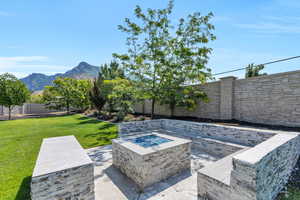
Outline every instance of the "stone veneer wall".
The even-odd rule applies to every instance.
[[[223,178],[224,174],[230,178],[229,184],[204,174],[198,172],[198,177],[206,187],[201,187],[202,183],[198,185],[198,191],[201,198],[212,200],[274,200],[286,183],[299,157],[300,151],[300,138],[299,133],[274,132],[274,131],[216,125],[211,124],[162,119],[154,122],[149,121],[124,123],[120,124],[122,131],[125,131],[125,135],[129,133],[124,130],[138,130],[140,134],[142,130],[140,124],[153,130],[160,128],[167,131],[179,133],[179,136],[186,137],[195,141],[200,137],[206,137],[231,141],[240,143],[253,147],[248,149],[237,150],[234,155],[230,155],[224,158],[229,160],[233,165],[233,169],[229,168],[219,168],[225,172],[220,174]]]
[[[144,132],[148,130],[162,129],[176,132],[180,136],[193,140],[200,137],[216,139],[223,141],[231,142],[247,146],[254,146],[262,142],[275,135],[275,133],[258,129],[236,127],[219,125],[204,123],[191,122],[187,121],[177,120],[162,119],[158,120],[149,120],[133,122],[127,122],[119,124],[119,136],[121,137],[125,136]]]
[[[31,186],[31,200],[47,200],[51,199],[56,200],[78,199],[87,200],[94,200],[94,168],[93,164],[88,165],[67,169],[53,173],[41,176],[36,177],[32,177]]]
[[[300,149],[300,136],[296,134],[279,134],[260,144],[255,147],[233,157],[233,170],[231,173],[231,186],[234,193],[239,194],[243,197],[231,199],[234,200],[274,200],[287,182],[292,171],[299,157]]]
[[[162,120],[145,120],[145,121],[127,122],[119,124],[118,129],[119,129],[118,133],[120,138],[121,137],[125,136],[134,135],[138,133],[136,132],[141,132],[149,130],[161,129],[162,127]]]
[[[211,138],[235,143],[247,146],[254,146],[262,142],[275,135],[275,133],[258,129],[246,128],[237,127],[220,125],[204,123],[191,122],[179,120],[171,120],[163,119],[163,128],[169,130],[181,133],[188,137],[192,137],[196,138],[200,136],[201,137]]]
[[[184,116],[211,119],[216,119],[229,120],[233,119],[255,123],[300,127],[300,70],[296,71],[288,72],[237,80],[233,77],[224,77],[219,81],[195,86],[203,89],[207,94],[210,100],[209,104],[201,102],[195,111],[188,111],[183,108],[175,108],[175,116]],[[151,114],[151,101],[147,101],[143,104],[137,104],[135,108],[135,112]],[[155,114],[170,116],[170,109],[165,105],[157,105],[155,109]]]
[[[261,134],[258,132],[252,130],[248,130],[242,131],[242,134],[238,133],[239,129],[235,129],[231,130],[230,127],[220,126],[216,126],[212,124],[197,123],[185,121],[175,120],[167,120],[162,119],[158,120],[149,120],[133,122],[127,122],[119,124],[119,137],[126,137],[132,135],[142,134],[152,130],[163,130],[163,133],[169,135],[183,138],[192,140],[192,147],[197,149],[219,157],[223,157],[231,154],[241,149],[245,148],[245,146],[252,146],[274,135],[272,134]],[[242,145],[235,144],[233,143],[240,143]],[[228,141],[235,142],[231,143]]]
[[[191,165],[190,162],[190,143],[181,144],[176,146],[171,147],[151,153],[141,155],[113,141],[112,145],[112,149],[113,165],[118,168],[138,185],[141,191],[148,186],[165,179],[182,171],[183,170],[190,169]]]
[[[94,187],[94,164],[80,145],[74,136],[62,136],[60,137],[55,137],[43,139],[39,154],[36,162],[31,181],[31,200],[74,200],[78,199],[83,200],[95,200]]]

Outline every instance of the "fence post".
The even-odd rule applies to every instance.
[[[221,85],[220,92],[221,90],[220,97],[220,119],[225,120],[229,120],[233,119],[234,93],[234,83],[236,79],[237,78],[233,76],[230,76],[221,78]]]

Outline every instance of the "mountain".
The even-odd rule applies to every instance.
[[[90,79],[94,78],[98,75],[100,68],[96,66],[91,65],[86,62],[80,62],[77,66],[66,72],[61,74],[49,75],[49,76],[44,74],[38,73],[34,73],[24,78],[20,79],[21,81],[25,83],[28,88],[32,91],[43,90],[45,86],[50,85],[52,85],[53,80],[54,80],[58,77],[68,77],[78,79]]]

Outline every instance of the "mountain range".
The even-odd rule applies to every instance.
[[[25,83],[29,90],[34,91],[43,90],[45,86],[50,85],[52,85],[52,83],[56,78],[61,77],[66,77],[78,79],[91,79],[96,78],[100,70],[100,67],[95,66],[91,65],[86,62],[80,62],[77,66],[68,71],[64,73],[60,73],[52,75],[47,75],[39,73],[35,73],[31,74],[28,76],[21,79],[20,80],[24,83]]]

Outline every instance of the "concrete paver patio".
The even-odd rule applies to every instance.
[[[191,171],[185,171],[164,181],[155,184],[145,189],[144,193],[140,193],[137,186],[127,177],[112,165],[112,148],[110,144],[108,146],[92,148],[86,150],[88,154],[95,164],[94,174],[95,176],[95,192],[96,200],[184,200],[197,200],[197,184],[196,171],[201,168],[220,159],[195,149],[192,149],[191,166]]]

